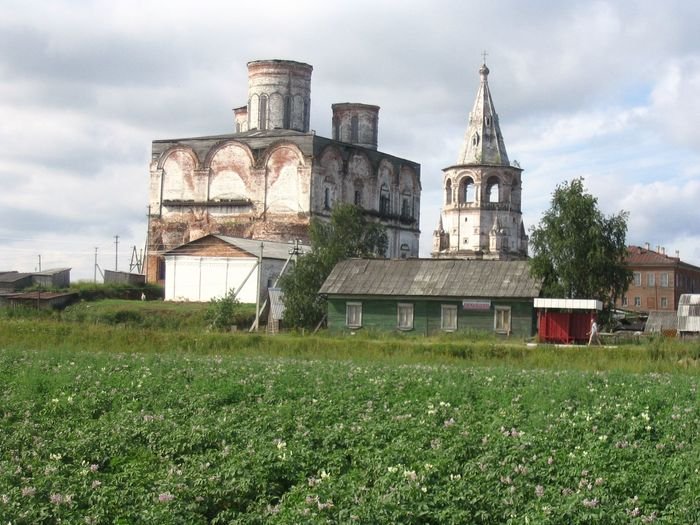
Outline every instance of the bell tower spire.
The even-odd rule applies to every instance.
[[[486,52],[479,71],[480,80],[475,100],[468,118],[466,131],[456,164],[444,169],[443,184],[444,199],[440,219],[446,241],[434,244],[433,257],[454,257],[474,259],[500,259],[507,260],[527,258],[527,239],[522,222],[521,201],[521,176],[522,170],[516,162],[511,163],[508,156],[495,109],[488,81],[490,71],[486,64]]]

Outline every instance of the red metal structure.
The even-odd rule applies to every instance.
[[[567,299],[536,298],[534,304],[537,313],[538,333],[539,340],[543,342],[569,344],[588,341],[591,321],[602,308],[602,302],[595,300]]]

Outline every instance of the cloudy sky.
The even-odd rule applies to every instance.
[[[119,235],[118,270],[128,270],[133,247],[142,250],[145,243],[149,154],[152,140],[233,132],[232,108],[246,104],[248,60],[287,58],[313,64],[311,126],[321,136],[330,136],[332,102],[358,102],[380,105],[379,150],[422,163],[421,253],[428,256],[440,206],[442,169],[455,162],[479,81],[478,68],[486,50],[490,85],[510,159],[523,166],[523,209],[526,226],[537,225],[557,184],[581,176],[605,214],[629,211],[628,243],[659,245],[700,266],[700,3],[696,1],[543,1],[500,0],[365,1],[157,1],[3,0],[0,21],[0,270],[33,271],[39,267],[73,267],[72,279],[92,279],[95,252],[101,268],[115,268],[115,235]]]

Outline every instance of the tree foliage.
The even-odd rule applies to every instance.
[[[582,177],[560,185],[555,189],[550,208],[544,215],[539,225],[530,229],[530,245],[533,255],[530,260],[531,274],[544,279],[543,293],[548,297],[587,298],[599,299],[608,307],[626,291],[631,278],[631,271],[625,266],[627,221],[628,213],[623,211],[609,217],[604,216],[597,207],[597,199],[585,191]]]
[[[313,328],[321,321],[325,313],[325,299],[318,296],[318,291],[333,268],[339,261],[353,257],[369,257],[384,256],[388,245],[386,232],[382,225],[367,220],[362,209],[350,204],[341,204],[334,209],[328,222],[315,218],[311,220],[310,233],[311,252],[300,257],[295,266],[280,279],[280,285],[284,293],[284,321],[287,326],[297,328]]]

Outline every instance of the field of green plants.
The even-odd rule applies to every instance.
[[[345,339],[358,347],[358,357],[334,340],[326,344],[343,350],[330,355],[297,350],[306,340],[276,339],[281,347],[271,351],[262,336],[164,334],[152,331],[5,320],[0,329],[0,523],[24,524],[181,523],[352,523],[557,524],[700,523],[700,408],[697,373],[680,368],[671,372],[584,371],[560,367],[536,368],[522,354],[489,342],[462,355],[449,351],[460,346],[453,340],[443,353],[412,352],[410,341],[399,342],[389,355],[376,350],[385,343]],[[473,352],[491,356],[487,366],[470,361]],[[648,350],[641,348],[623,351],[652,362]],[[309,347],[323,347],[323,338],[307,339]],[[411,359],[395,358],[403,346]],[[605,351],[580,349],[583,356]],[[541,362],[554,358],[545,348]]]

